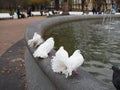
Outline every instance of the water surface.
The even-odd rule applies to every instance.
[[[109,27],[108,24],[104,25],[102,25],[102,20],[100,21],[96,20],[92,21],[94,20],[90,21],[81,21],[66,23],[59,25],[56,26],[48,30],[44,33],[44,38],[47,38],[52,36],[55,40],[55,48],[57,51],[59,47],[62,46],[69,52],[69,56],[70,55],[77,49],[81,49],[80,50],[85,59],[85,61],[82,67],[85,71],[87,71],[93,75],[98,79],[107,83],[111,85],[112,73],[113,73],[111,69],[112,65],[120,65],[120,21],[115,21],[109,24]]]

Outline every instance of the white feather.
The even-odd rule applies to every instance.
[[[33,55],[35,58],[38,57],[43,58],[47,58],[48,57],[48,53],[50,53],[50,52],[54,47],[54,38],[50,37],[51,38],[48,38],[45,42],[41,44],[33,54]]]
[[[32,39],[28,40],[28,44],[30,47],[34,47],[32,46],[36,47],[40,45],[44,40],[42,39],[41,35],[40,35],[36,32],[35,32]]]
[[[63,61],[66,61],[64,60],[68,59],[68,53],[65,49],[64,51],[64,47],[62,45],[56,53],[52,60],[52,68],[53,72],[55,72],[60,73],[60,72],[64,73],[64,71],[65,71],[67,67],[65,65]]]
[[[65,61],[66,67],[67,65],[67,70],[65,74],[66,74],[66,78],[67,77],[72,75],[72,71],[77,69],[77,68],[83,64],[84,60],[84,59],[81,53],[80,54],[80,50],[76,50],[70,57],[66,63]]]
[[[77,68],[83,64],[84,60],[83,56],[80,54],[80,50],[76,50],[69,58],[68,55],[67,50],[66,52],[62,46],[56,53],[52,60],[52,68],[54,72],[58,72],[58,73],[62,72],[64,75],[65,73],[66,79],[67,77],[72,75],[72,71],[77,69]]]

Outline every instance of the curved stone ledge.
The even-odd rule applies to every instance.
[[[36,48],[31,48],[27,45],[27,41],[32,38],[32,37],[35,31],[36,32],[42,35],[43,34],[45,30],[58,24],[73,21],[83,20],[100,19],[104,17],[103,15],[92,15],[88,16],[82,15],[84,16],[61,16],[52,18],[48,18],[48,19],[36,22],[32,24],[28,27],[26,32],[25,35],[26,45],[27,47],[25,55],[25,61],[26,71],[28,83],[29,90],[114,90],[116,89],[112,87],[107,85],[102,82],[98,80],[88,73],[80,68],[78,69],[80,73],[80,75],[74,76],[68,77],[70,78],[65,78],[65,75],[54,73],[51,68],[51,58],[55,53],[54,49],[50,54],[49,57],[45,59],[42,59],[34,58],[33,55],[32,55],[35,49]],[[114,17],[120,17],[119,15],[115,15]]]

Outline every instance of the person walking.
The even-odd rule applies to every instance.
[[[27,13],[29,18],[30,17],[32,16],[31,11],[32,11],[31,7],[28,7]]]
[[[16,11],[18,18],[19,20],[20,18],[20,14],[21,16],[20,10],[20,6],[18,6],[16,10]]]
[[[88,14],[89,14],[89,8],[87,4],[85,7],[85,13]]]
[[[112,14],[115,14],[116,12],[116,7],[114,3],[112,3],[112,9],[111,7]]]
[[[94,16],[95,13],[95,8],[94,6],[92,10]]]

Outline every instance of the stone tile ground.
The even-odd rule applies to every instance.
[[[8,20],[0,20],[0,90],[28,90],[27,85],[24,62],[24,53],[25,47],[24,34],[26,30],[26,29],[30,24],[39,20],[45,19],[47,17],[32,17],[30,18],[20,19],[12,20],[14,19]]]

